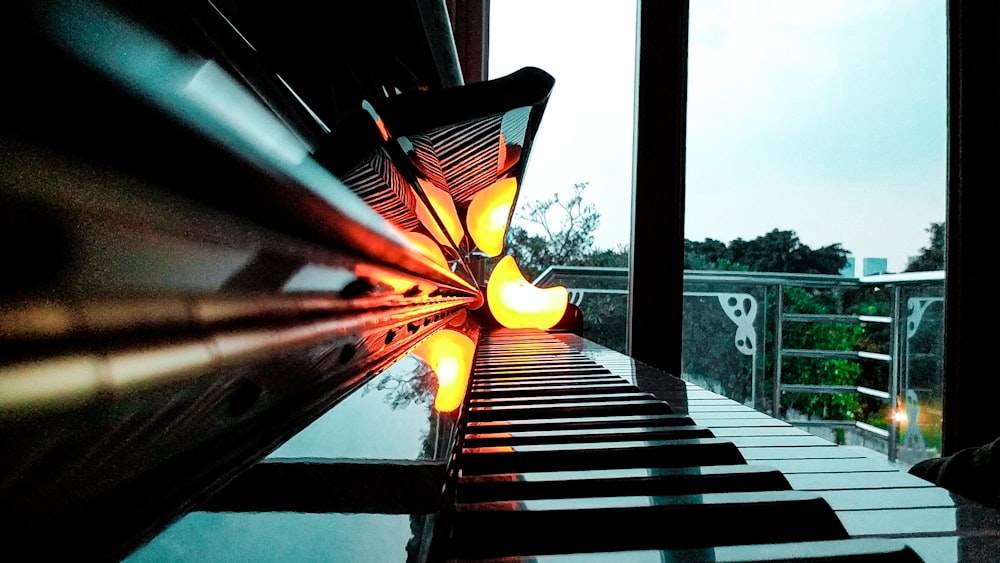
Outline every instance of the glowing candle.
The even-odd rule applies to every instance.
[[[421,179],[418,181],[431,206],[453,242],[458,245],[464,237],[464,231],[452,198],[450,194],[428,182]],[[439,244],[452,246],[439,225],[422,200],[417,198],[416,214],[419,220]]]
[[[517,183],[515,178],[507,178],[499,181],[479,192],[472,200],[468,208],[467,219],[468,232],[478,248],[484,253],[492,257],[501,253],[511,211],[517,192]]]
[[[491,312],[500,324],[509,328],[529,328],[548,329],[555,325],[564,315],[568,302],[568,291],[563,287],[540,288],[527,283],[512,256],[505,256],[496,265],[487,284],[487,302]]]
[[[420,250],[424,254],[443,267],[448,268],[448,263],[442,252],[440,247],[435,241],[428,237],[419,233],[411,232],[403,232],[404,236]]]

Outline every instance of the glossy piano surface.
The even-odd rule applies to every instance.
[[[501,409],[489,422],[459,418],[455,459],[372,460],[393,438],[372,439],[367,457],[361,451],[306,444],[339,442],[333,420],[339,408],[330,412],[331,424],[311,427],[263,462],[346,464],[344,454],[370,458],[349,460],[411,483],[408,493],[392,492],[407,506],[349,506],[348,490],[372,484],[351,471],[330,472],[341,480],[312,490],[331,499],[323,512],[315,501],[311,510],[268,509],[267,494],[252,495],[242,485],[238,496],[223,492],[215,505],[184,517],[128,559],[136,561],[161,560],[174,552],[191,556],[268,558],[271,553],[294,553],[305,558],[323,558],[315,545],[319,533],[332,546],[351,560],[475,560],[483,558],[544,561],[917,561],[987,561],[999,546],[997,511],[981,507],[901,471],[897,466],[860,449],[837,446],[694,385],[675,378],[573,335],[555,334],[547,337],[560,344],[546,353],[572,354],[583,365],[582,386],[599,370],[631,385],[648,380],[654,396],[671,397],[670,414],[601,416],[590,411],[552,418],[502,420]],[[679,447],[699,442],[685,437],[606,441],[605,431],[626,434],[693,429],[710,431],[719,442],[730,442],[737,457],[715,460],[703,451],[678,460],[665,452],[645,458],[642,450],[672,442]],[[499,440],[489,455],[510,456],[539,450],[564,454],[539,459],[480,463],[465,441]],[[539,368],[515,376],[525,384],[524,401],[541,387],[550,395],[547,369]],[[466,405],[474,404],[477,389],[486,394],[505,374],[492,370],[474,377]],[[426,502],[413,492],[435,478],[436,486],[448,483],[445,498]],[[411,415],[384,409],[373,433]],[[572,452],[604,450],[592,463],[572,459]],[[258,492],[282,484],[276,476],[254,482]],[[497,335],[488,332],[480,342],[480,356]],[[421,478],[413,466],[401,471],[400,466],[423,462]],[[413,421],[434,419],[429,411],[414,415]],[[617,456],[624,467],[607,468]],[[367,402],[377,392],[356,398]],[[613,446],[636,450],[624,454]],[[512,445],[528,437],[528,445]]]

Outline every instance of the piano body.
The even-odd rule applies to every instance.
[[[432,200],[437,189],[449,193],[463,221],[475,196],[501,179],[521,179],[554,79],[534,68],[492,81],[463,83],[449,17],[443,2],[387,0],[324,7],[306,1],[190,0],[172,2],[15,1],[3,8],[4,89],[0,138],[0,224],[6,251],[0,310],[0,509],[5,559],[188,560],[402,560],[913,561],[980,560],[998,552],[999,515],[854,450],[836,446],[565,330],[502,329],[483,311],[481,261],[468,237],[453,234]],[[476,342],[471,380],[459,409],[435,409],[436,375],[408,352],[441,331],[458,331]],[[404,232],[444,238],[442,260],[420,250]]]

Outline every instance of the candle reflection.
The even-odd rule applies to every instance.
[[[475,345],[469,337],[459,332],[447,329],[443,329],[436,332],[415,348],[413,354],[429,365],[438,377],[438,388],[435,398],[435,409],[439,412],[452,412],[460,406],[464,397],[470,374]]]

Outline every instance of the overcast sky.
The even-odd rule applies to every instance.
[[[686,238],[751,239],[775,228],[795,231],[812,248],[840,242],[857,257],[887,257],[890,271],[903,270],[907,259],[928,243],[927,225],[945,218],[946,126],[946,51],[945,0],[691,0],[689,60]],[[548,197],[554,192],[568,193],[575,182],[590,182],[586,197],[603,215],[597,246],[610,247],[629,242],[634,86],[635,1],[495,0],[491,3],[490,76],[502,76],[524,66],[538,66],[556,77],[556,84],[532,153],[520,202]]]

